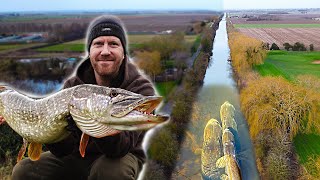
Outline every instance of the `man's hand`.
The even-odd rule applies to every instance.
[[[5,123],[5,120],[3,116],[0,116],[0,125]]]

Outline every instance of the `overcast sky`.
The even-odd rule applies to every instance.
[[[320,8],[320,0],[250,0],[160,0],[156,1],[148,0],[118,0],[120,1],[112,0],[0,0],[1,4],[0,8],[0,12],[35,11],[50,11],[73,10],[147,10],[185,10],[183,9],[191,10],[195,9],[206,10],[221,10],[222,8],[227,9],[254,9],[277,8]]]
[[[224,0],[224,9],[276,9],[295,8],[320,8],[320,0]]]

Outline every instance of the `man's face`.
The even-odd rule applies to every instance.
[[[124,58],[124,50],[121,42],[119,38],[114,36],[99,36],[93,40],[91,45],[90,48],[90,60],[93,67],[97,75],[102,76],[113,76],[117,75],[121,64]]]

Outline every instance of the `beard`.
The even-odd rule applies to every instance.
[[[123,60],[98,60],[91,62],[91,63],[95,72],[96,76],[98,76],[101,78],[106,79],[106,77],[109,81],[114,78],[118,76],[120,69],[121,65],[123,62]]]

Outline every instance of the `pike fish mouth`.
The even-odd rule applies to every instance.
[[[150,97],[150,99],[147,99],[145,103],[140,104],[133,109],[136,110],[140,112],[150,114],[160,103],[162,99],[161,97]]]
[[[149,123],[157,123],[166,121],[169,117],[167,116],[151,114],[154,109],[161,103],[162,97],[154,96],[148,96],[138,101],[130,105],[130,106],[118,111],[111,114],[112,116],[120,119],[123,118],[129,118],[136,119],[132,121],[132,123],[140,124]],[[120,121],[116,121],[108,122],[108,124],[116,124],[121,123],[121,119]],[[142,118],[140,123],[138,119]],[[147,119],[149,120],[144,120]]]

